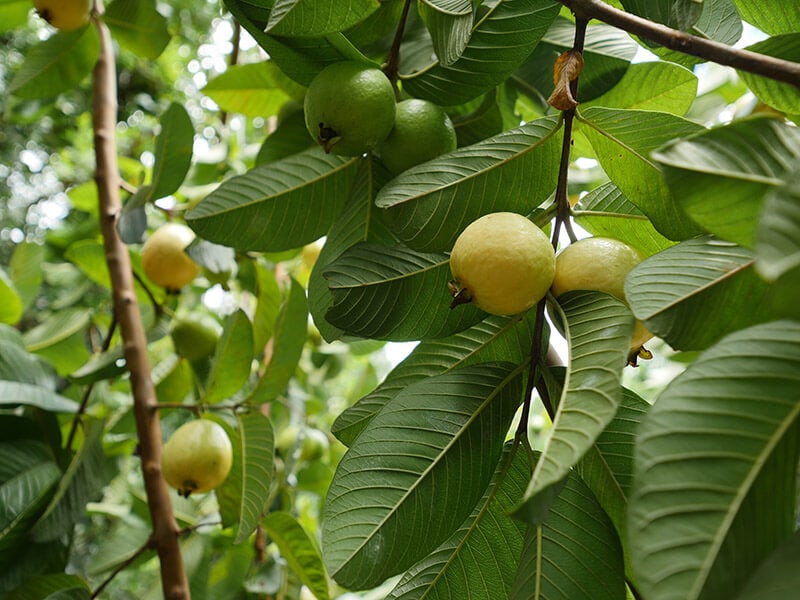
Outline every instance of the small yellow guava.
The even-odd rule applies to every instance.
[[[232,464],[232,445],[228,436],[223,428],[215,422],[203,418],[186,423],[177,429],[163,447],[162,460],[162,472],[167,483],[178,491],[182,496],[187,497],[192,493],[204,493],[216,488],[228,477]]]
[[[605,292],[626,303],[624,284],[627,273],[640,262],[641,258],[637,251],[621,241],[602,237],[590,237],[578,241],[568,246],[560,252],[556,258],[556,269],[551,292],[557,297],[571,290],[591,290]],[[630,349],[638,352],[645,342],[653,337],[641,321],[637,319]]]
[[[512,315],[526,311],[540,301],[546,294],[553,280],[555,269],[555,259],[552,245],[542,230],[522,215],[509,212],[498,212],[485,215],[469,225],[457,238],[450,256],[450,266],[454,279],[451,290],[454,294],[453,306],[470,300],[487,313],[498,315]]]
[[[33,0],[33,4],[39,16],[45,20],[52,26],[63,31],[69,31],[77,29],[87,24],[90,18],[91,6],[91,0]]]
[[[168,223],[157,229],[147,240],[142,249],[142,266],[145,273],[153,282],[171,291],[176,291],[188,284],[200,273],[200,267],[189,256],[184,250],[195,237],[194,232],[186,226],[178,223]]]

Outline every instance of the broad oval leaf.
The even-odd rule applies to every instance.
[[[430,378],[407,388],[382,409],[359,436],[340,462],[328,492],[323,513],[323,552],[329,572],[338,583],[351,588],[369,588],[409,567],[448,539],[472,511],[488,485],[501,454],[504,439],[521,398],[522,390],[520,369],[511,371],[509,366],[483,363]],[[458,494],[443,494],[439,489],[455,479],[459,482]]]
[[[794,479],[799,446],[797,424],[800,413],[797,391],[800,380],[800,322],[776,321],[735,332],[704,353],[663,391],[640,426],[636,445],[634,486],[630,502],[630,535],[632,560],[643,596],[654,599],[671,598],[684,600],[736,597],[743,583],[763,559],[794,531],[795,498]],[[746,544],[748,552],[731,551]]]
[[[675,349],[694,350],[706,348],[728,333],[773,318],[772,310],[765,302],[768,289],[766,284],[754,271],[755,256],[751,251],[731,243],[705,236],[683,242],[646,259],[632,270],[626,279],[625,294],[635,316],[644,321],[650,331],[664,339]]]
[[[243,310],[239,309],[226,319],[222,335],[217,345],[212,362],[204,397],[205,401],[210,403],[219,402],[237,393],[247,381],[249,375],[254,354],[252,326],[249,319]]]
[[[703,3],[696,0],[620,0],[626,10],[646,19],[657,22],[672,28],[686,31],[698,20],[702,11]]]
[[[360,243],[350,248],[326,268],[323,273],[333,297],[333,304],[325,315],[326,320],[347,333],[361,337],[399,341],[443,337],[464,329],[485,318],[487,314],[471,304],[450,308],[451,297],[447,285],[451,277],[448,256],[443,254],[419,253],[400,246],[390,247],[367,243]]]
[[[688,215],[708,231],[720,237],[748,247],[752,247],[758,217],[762,210],[764,194],[772,187],[780,185],[800,158],[800,131],[775,118],[756,118],[734,122],[670,144],[653,153],[652,157],[662,165],[665,177],[674,198]]]
[[[528,56],[557,16],[560,4],[548,0],[505,0],[494,4],[474,26],[469,42],[458,60],[447,66],[437,63],[417,73],[401,76],[403,89],[413,96],[430,100],[444,106],[461,104],[490,90],[507,78]]]
[[[418,11],[430,34],[436,54],[440,64],[446,66],[453,63],[460,57],[470,38],[473,22],[473,6],[470,0],[422,0],[417,4]]]
[[[620,301],[607,294],[588,291],[578,291],[565,294],[559,298],[569,349],[569,364],[563,390],[550,431],[528,487],[515,515],[535,525],[544,522],[547,506],[536,498],[540,494],[547,495],[550,489],[562,482],[572,469],[593,446],[598,437],[615,416],[622,398],[621,380],[633,331],[633,318],[627,307]]]
[[[472,221],[490,212],[509,211],[528,214],[552,193],[556,185],[561,140],[555,134],[561,123],[557,117],[545,117],[470,146],[464,147],[405,171],[382,188],[376,199],[377,207],[387,209],[386,218],[395,235],[411,248],[426,252],[449,252],[457,236]]]
[[[114,0],[108,5],[103,14],[103,21],[109,28],[115,41],[141,58],[154,60],[159,57],[168,44],[171,38],[168,30],[166,18],[157,11],[155,0]]]
[[[492,316],[463,331],[442,339],[424,341],[417,345],[408,357],[390,372],[380,386],[340,414],[332,426],[331,431],[341,441],[349,446],[368,423],[386,404],[406,387],[430,377],[470,364],[495,361],[522,365],[529,357],[535,322],[535,311],[529,311],[523,319]]]
[[[318,600],[325,600],[329,598],[328,582],[323,561],[316,546],[312,541],[309,535],[296,519],[290,513],[283,511],[273,511],[263,519],[262,524],[267,534],[278,547],[282,556],[303,584],[307,586]]]
[[[800,87],[789,83],[781,82],[740,70],[739,75],[757,97],[762,101],[780,111],[796,115],[800,109]],[[794,62],[800,64],[800,32],[777,35],[747,47],[750,51]]]
[[[417,600],[421,598],[440,600],[455,598],[507,598],[517,570],[517,565],[523,546],[525,526],[508,515],[520,498],[530,477],[530,462],[525,451],[517,446],[517,450],[507,450],[499,464],[493,481],[471,514],[451,537],[406,573],[385,600]]]
[[[345,2],[316,2],[305,0],[275,0],[265,30],[274,35],[311,37],[341,31],[354,25],[366,18],[380,6],[380,0],[349,0]]]
[[[742,592],[737,596],[737,600],[784,600],[800,591],[800,570],[797,569],[797,565],[800,560],[800,532],[795,532],[791,537],[775,550],[766,561],[762,563],[750,579]]]
[[[203,89],[203,93],[210,97],[223,110],[239,113],[252,117],[268,118],[277,114],[289,97],[280,84],[284,78],[273,61],[264,61],[232,66],[223,73],[213,78]],[[307,140],[312,139],[307,135]]]
[[[800,178],[797,174],[800,170],[800,161],[798,161],[792,178],[786,185],[771,191],[766,197],[756,236],[756,267],[760,274],[770,281],[774,281],[786,273],[800,266]]]
[[[278,251],[296,248],[319,238],[325,233],[343,206],[352,183],[358,159],[348,159],[324,154],[321,148],[316,147],[282,160],[257,166],[245,174],[228,179],[186,214],[187,223],[204,239],[241,250]]]
[[[649,217],[656,230],[667,238],[673,240],[686,239],[703,232],[699,226],[683,212],[667,185],[658,165],[649,157],[652,151],[674,138],[695,134],[703,130],[702,126],[671,114],[658,112],[589,107],[578,112],[581,125],[580,130],[589,140],[603,169],[631,202]]]
[[[769,34],[793,33],[800,30],[800,5],[782,0],[760,0],[756,3],[749,0],[733,0],[743,19]]]
[[[171,103],[160,119],[161,130],[156,141],[155,152],[155,160],[151,185],[150,198],[157,199],[172,194],[178,190],[190,168],[193,150],[194,129],[188,113],[182,105],[177,103]]]
[[[76,413],[79,405],[74,401],[58,394],[51,390],[34,384],[0,380],[0,406],[14,407],[19,406],[33,406],[48,411],[64,413]]]

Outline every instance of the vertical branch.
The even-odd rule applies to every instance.
[[[384,71],[387,77],[394,83],[398,77],[400,57],[400,47],[411,4],[411,0],[405,0],[400,19],[387,59]]]
[[[174,518],[169,489],[161,474],[160,466],[162,445],[159,415],[155,407],[157,403],[146,350],[147,343],[135,293],[131,266],[127,248],[118,235],[116,224],[121,208],[115,132],[117,115],[116,69],[109,30],[100,18],[94,18],[100,40],[100,53],[94,70],[93,109],[94,140],[96,156],[96,181],[99,198],[100,221],[106,259],[111,281],[115,316],[121,331],[125,356],[130,374],[144,482],[153,526],[152,540],[160,558],[163,594],[166,599],[189,599],[189,589],[178,541],[179,529]],[[96,14],[102,12],[102,2],[95,0],[94,10]]]

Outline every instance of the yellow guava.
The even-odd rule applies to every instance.
[[[450,266],[454,279],[451,290],[454,294],[453,306],[470,300],[487,313],[498,315],[513,315],[528,310],[545,296],[553,280],[555,269],[554,251],[548,238],[540,228],[521,215],[509,212],[498,212],[485,215],[469,225],[457,238],[450,256]]]
[[[396,100],[393,85],[381,70],[355,61],[346,61],[329,65],[314,78],[309,86],[304,100],[305,122],[310,135],[324,148],[325,152],[345,156],[357,156],[375,149],[389,134],[394,123]]]
[[[455,129],[447,113],[439,106],[429,101],[418,99],[409,99],[397,103],[394,127],[380,147],[381,160],[392,173],[396,175],[415,165],[422,163],[454,150],[457,144]]]
[[[557,297],[571,290],[593,290],[607,293],[626,303],[624,284],[628,272],[640,262],[641,258],[637,251],[621,241],[600,237],[590,237],[578,241],[568,246],[560,252],[556,258],[556,268],[552,288],[553,295]],[[637,320],[631,344],[631,351],[638,351],[644,343],[653,337],[641,321]]]
[[[186,226],[178,223],[168,223],[156,230],[147,240],[142,249],[142,266],[147,277],[157,284],[171,291],[176,291],[188,284],[199,274],[200,268],[189,256],[184,250],[195,237],[194,232]]]
[[[33,0],[34,6],[39,16],[45,20],[52,26],[63,31],[69,31],[77,29],[88,23],[90,18],[91,6],[91,0]]]
[[[186,423],[177,429],[163,447],[162,460],[162,472],[167,483],[178,491],[182,496],[187,497],[192,493],[204,493],[216,488],[228,477],[232,464],[232,444],[224,429],[218,424],[206,419],[199,419]]]

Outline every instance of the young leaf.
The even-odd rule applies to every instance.
[[[555,190],[561,141],[555,134],[560,128],[560,120],[555,117],[544,117],[470,146],[464,147],[405,171],[382,188],[375,201],[378,207],[387,209],[386,220],[398,238],[415,250],[427,252],[449,252],[457,236],[474,220],[490,212],[509,211],[528,214]]]
[[[278,548],[291,569],[296,574],[303,584],[307,586],[318,600],[325,600],[329,598],[328,584],[324,566],[318,550],[305,530],[291,514],[283,511],[275,511],[266,516],[262,523],[266,532]]]
[[[624,304],[610,295],[598,292],[579,291],[566,293],[558,299],[564,315],[565,332],[570,348],[569,365],[563,390],[548,438],[516,515],[535,525],[543,522],[547,503],[537,502],[536,495],[547,494],[550,488],[558,485],[570,471],[593,446],[596,440],[616,414],[622,395],[621,379],[633,330],[633,321],[630,312]]]
[[[775,321],[735,332],[704,353],[663,391],[639,427],[636,444],[634,485],[630,501],[630,535],[632,560],[643,595],[648,598],[734,598],[757,565],[795,530],[795,472],[799,450],[797,422],[800,410],[796,392],[800,379],[800,324],[793,321]],[[732,550],[746,546],[747,552]]]
[[[514,584],[509,596],[509,600],[529,600],[533,598],[545,600],[617,600],[625,597],[625,584],[623,562],[619,539],[612,524],[588,488],[574,472],[567,477],[566,484],[552,506],[543,524],[529,527]]]
[[[318,146],[282,160],[258,166],[244,174],[228,179],[186,214],[187,223],[204,239],[241,250],[278,251],[296,248],[319,238],[325,233],[343,206],[352,183],[358,158],[348,159],[325,154]]]
[[[363,589],[371,587],[411,566],[446,540],[472,511],[488,485],[500,456],[504,439],[521,398],[522,389],[520,369],[510,371],[510,366],[483,363],[433,377],[407,388],[386,405],[367,426],[340,462],[328,492],[323,515],[323,552],[329,571],[335,580],[347,587]],[[457,494],[441,493],[455,477],[459,484]]]
[[[525,527],[510,517],[509,512],[521,497],[531,473],[530,461],[522,448],[516,450],[507,449],[499,464],[493,481],[471,514],[451,537],[406,573],[385,600],[416,600],[420,598],[482,598],[507,597],[516,573],[518,560],[522,550]]]
[[[247,380],[250,373],[252,359],[254,354],[252,326],[246,314],[241,309],[227,317],[222,335],[217,345],[206,387],[205,401],[209,403],[218,402],[230,397],[240,390]]]
[[[775,118],[755,118],[747,120],[740,120],[686,139],[673,142],[657,150],[651,156],[663,166],[666,181],[674,198],[686,213],[708,231],[722,238],[752,248],[758,217],[762,210],[764,194],[771,188],[782,184],[800,157],[800,131]]]
[[[326,320],[348,333],[362,337],[400,341],[442,337],[467,328],[486,317],[486,313],[469,304],[450,310],[449,305],[451,300],[447,285],[451,277],[448,256],[441,254],[425,254],[400,247],[387,247],[376,244],[360,243],[349,249],[330,265],[324,273],[333,297],[333,305],[325,315]]]

